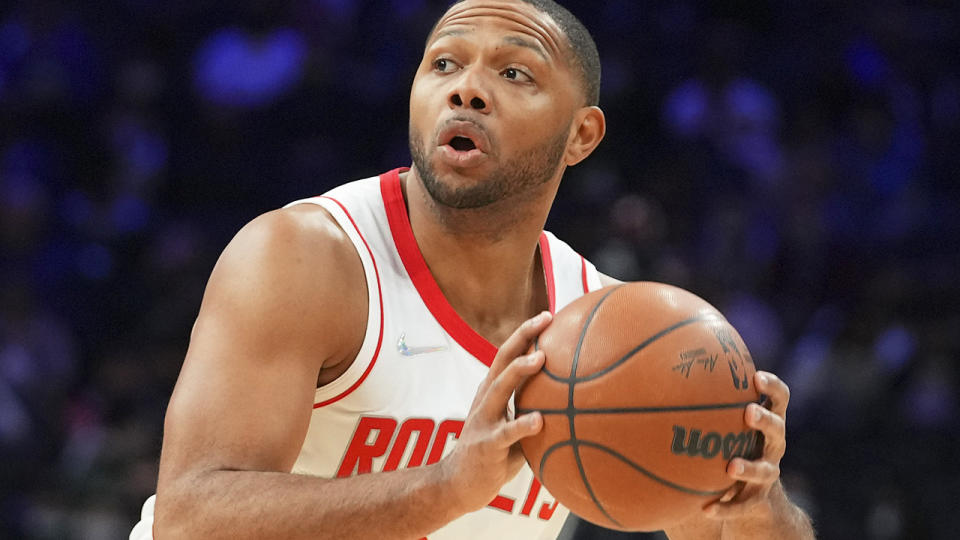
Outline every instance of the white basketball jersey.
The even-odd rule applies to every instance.
[[[362,260],[368,286],[369,306],[366,335],[358,357],[343,375],[316,391],[314,409],[307,436],[292,472],[332,478],[434,463],[451,450],[460,431],[477,389],[498,349],[465,324],[446,300],[425,263],[413,235],[401,189],[398,169],[377,177],[346,184],[322,196],[296,202],[319,204],[329,211],[352,240]],[[567,514],[534,477],[526,465],[486,508],[463,516],[429,535],[429,540],[460,540],[474,538],[505,540],[555,539]],[[539,244],[551,311],[555,311],[588,291],[601,287],[595,267],[550,233],[542,233]]]
[[[465,323],[446,300],[423,259],[410,226],[399,177],[401,168],[379,176],[352,182],[336,188],[322,196],[297,201],[288,206],[312,202],[325,208],[348,235],[361,259],[366,278],[369,302],[366,334],[357,358],[340,377],[316,390],[309,430],[292,472],[328,478],[342,477],[434,463],[450,452],[459,434],[477,389],[498,349]],[[568,513],[535,478],[526,464],[486,508],[463,516],[427,536],[429,540],[493,539],[498,540],[555,539]],[[538,243],[552,313],[585,293],[602,287],[595,267],[550,233],[543,232]]]

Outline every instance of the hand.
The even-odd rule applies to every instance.
[[[461,503],[464,513],[482,508],[495,498],[502,486],[516,475],[523,464],[523,457],[516,443],[522,438],[537,434],[542,429],[543,421],[540,412],[532,412],[510,420],[507,415],[507,405],[515,389],[528,377],[541,369],[545,357],[542,351],[525,354],[534,340],[546,327],[552,319],[550,312],[544,312],[522,324],[498,350],[487,375],[478,388],[460,436],[452,452],[440,462],[445,480]]]
[[[726,492],[720,500],[709,505],[704,510],[707,516],[716,519],[733,519],[764,511],[770,511],[770,492],[780,476],[780,462],[785,453],[785,418],[790,392],[788,386],[780,379],[771,373],[759,371],[755,373],[754,381],[759,391],[769,397],[769,410],[757,404],[752,404],[747,407],[745,413],[745,421],[748,426],[762,432],[764,440],[763,453],[758,459],[752,461],[741,458],[735,458],[728,464],[727,473],[733,479],[739,481],[737,485]]]

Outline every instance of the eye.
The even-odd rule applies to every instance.
[[[531,82],[532,78],[524,72],[516,68],[507,68],[500,74],[505,78],[509,80],[513,80],[523,82]]]
[[[438,72],[443,73],[450,73],[456,68],[456,64],[452,61],[448,59],[444,58],[439,58],[433,61],[433,69]]]

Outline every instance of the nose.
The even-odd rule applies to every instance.
[[[486,109],[486,102],[482,98],[478,97],[471,97],[469,103],[471,108],[482,111],[482,110]],[[463,99],[459,93],[456,93],[451,96],[451,104],[456,107],[462,107],[464,102],[463,103]]]
[[[466,70],[451,90],[447,100],[452,109],[465,108],[469,108],[481,113],[485,113],[489,112],[489,107],[491,103],[491,99],[482,82],[479,74],[472,70]]]

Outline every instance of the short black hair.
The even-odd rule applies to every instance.
[[[568,42],[571,62],[578,72],[582,88],[587,105],[598,105],[601,81],[601,71],[600,58],[595,42],[590,33],[579,19],[564,7],[558,4],[553,0],[519,0],[534,7],[539,11],[549,16],[554,20],[566,37]],[[466,0],[456,0],[451,6],[461,3]]]

